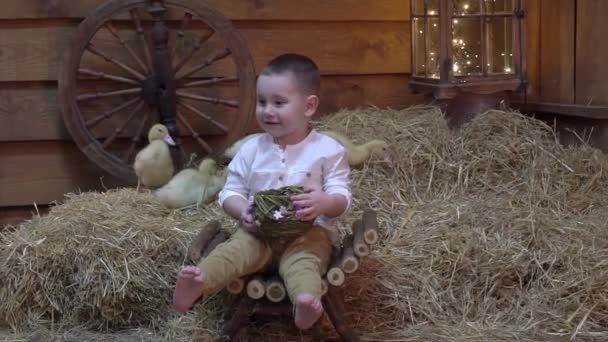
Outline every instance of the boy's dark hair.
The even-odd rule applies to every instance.
[[[309,58],[305,56],[293,53],[286,54],[283,54],[275,58],[262,70],[261,74],[266,75],[281,74],[287,72],[292,72],[296,80],[302,88],[303,90],[315,95],[319,95],[320,85],[320,73],[316,64]]]

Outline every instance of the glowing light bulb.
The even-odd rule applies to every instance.
[[[423,34],[423,30],[420,30],[419,33],[422,34]]]
[[[432,10],[427,13],[430,15],[435,15],[436,12],[433,10]]]
[[[510,73],[512,69],[508,67],[503,70],[507,73]]]
[[[464,4],[463,7],[466,11],[469,7],[469,5],[468,4]]]
[[[463,40],[461,38],[459,41],[460,44],[463,44]]]
[[[458,24],[459,20],[458,22],[458,19],[454,19],[453,22],[454,24]]]
[[[453,66],[453,70],[454,72],[458,72],[459,71],[459,67],[458,64],[455,63]]]
[[[468,60],[467,62],[466,60],[466,64],[469,65],[471,64],[471,61]]]
[[[453,44],[457,44],[458,42],[458,40],[457,39],[453,39]]]

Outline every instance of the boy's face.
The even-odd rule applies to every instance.
[[[282,145],[289,144],[296,144],[306,137],[308,133],[308,122],[317,109],[318,103],[318,97],[314,95],[307,96],[300,88],[292,73],[283,73],[285,74],[260,75],[258,79],[256,88],[257,92],[256,119],[263,130],[271,135]]]

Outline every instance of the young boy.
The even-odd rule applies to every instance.
[[[321,277],[326,271],[331,253],[331,246],[337,235],[331,224],[333,219],[343,214],[350,205],[351,197],[348,162],[345,150],[338,142],[310,128],[309,122],[319,105],[320,74],[316,64],[308,58],[297,54],[286,54],[275,58],[261,73],[256,84],[257,96],[256,119],[265,133],[244,143],[228,167],[228,177],[225,185],[219,196],[219,202],[227,214],[241,221],[241,228],[226,242],[218,246],[196,266],[184,267],[179,273],[174,298],[176,311],[185,312],[202,296],[222,289],[232,279],[260,271],[270,262],[272,251],[268,245],[253,235],[257,228],[251,213],[253,195],[260,191],[291,185],[304,186],[305,193],[290,197],[300,220],[314,220],[314,226],[302,236],[291,242],[279,258],[279,272],[285,283],[288,294],[295,307],[295,325],[301,329],[309,329],[323,313],[321,301]]]

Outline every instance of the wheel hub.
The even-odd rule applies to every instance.
[[[144,80],[142,84],[142,91],[144,100],[147,105],[151,107],[154,107],[158,105],[158,100],[161,86],[158,81],[157,77],[153,75]]]

